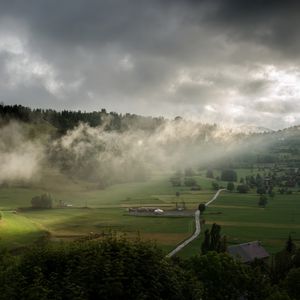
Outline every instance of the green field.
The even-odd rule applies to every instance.
[[[2,216],[2,220],[0,222],[0,245],[5,246],[9,245],[10,248],[16,248],[26,246],[37,240],[38,240],[46,235],[46,231],[38,224],[32,220],[24,216],[15,213],[10,211],[1,212]]]
[[[229,243],[236,244],[253,240],[260,240],[269,251],[278,251],[284,244],[290,233],[295,241],[300,242],[300,194],[286,195],[276,195],[273,199],[269,199],[266,208],[261,208],[257,206],[258,198],[257,194],[245,194],[228,193],[220,195],[219,199],[211,205],[204,215],[207,225],[211,224],[215,222],[222,226],[222,233],[228,237]]]
[[[0,223],[0,245],[12,248],[26,246],[45,237],[49,238],[53,241],[78,239],[93,233],[101,234],[111,231],[121,234],[126,234],[130,239],[139,236],[144,239],[156,241],[158,245],[167,251],[171,250],[182,240],[189,236],[194,231],[194,219],[189,217],[172,218],[162,217],[134,217],[127,214],[126,208],[137,206],[151,206],[169,209],[175,208],[175,202],[185,201],[188,208],[196,209],[199,203],[208,201],[216,191],[211,190],[211,180],[199,175],[194,177],[203,189],[199,191],[192,191],[186,187],[172,187],[169,181],[170,175],[164,175],[158,174],[146,182],[117,184],[103,190],[97,189],[95,185],[81,181],[68,179],[58,173],[49,173],[41,179],[29,187],[23,185],[0,188],[0,208],[2,212],[2,219]],[[206,222],[200,238],[184,249],[180,255],[187,256],[197,253],[200,248],[203,231],[215,222],[222,226],[222,233],[228,237],[229,244],[233,244],[256,240],[260,240],[267,249],[272,252],[277,251],[282,248],[289,234],[299,243],[300,239],[300,194],[284,195],[276,194],[275,198],[270,200],[266,208],[258,208],[258,197],[253,191],[247,194],[224,193],[213,203],[206,210],[203,217]],[[21,210],[16,213],[12,212],[19,207],[29,207],[32,197],[47,192],[51,193],[54,199],[54,205],[60,200],[73,206],[69,208],[56,208],[48,210]],[[247,174],[246,169],[238,170],[239,177]],[[180,191],[180,197],[175,196],[176,191]]]
[[[44,179],[30,187],[22,186],[5,187],[0,188],[0,208],[4,212],[0,227],[1,244],[11,248],[28,244],[44,236],[46,230],[50,235],[51,240],[73,240],[93,233],[112,232],[124,233],[130,238],[140,236],[145,239],[156,241],[162,248],[171,249],[178,243],[192,233],[194,228],[194,220],[190,218],[178,218],[134,217],[127,214],[127,207],[149,206],[160,207],[166,209],[175,208],[175,201],[186,201],[187,207],[195,209],[200,201],[205,202],[211,198],[213,191],[204,191],[194,192],[185,187],[173,188],[169,181],[169,176],[158,175],[146,182],[120,184],[101,190],[86,182],[69,180],[59,174],[48,173],[47,180]],[[7,212],[21,207],[29,207],[32,197],[49,191],[54,199],[54,205],[60,200],[73,206],[69,208],[56,208],[49,210],[21,210],[14,214]],[[23,230],[23,223],[18,219],[25,221],[32,226],[32,230]],[[180,190],[181,196],[176,199],[175,192]],[[12,216],[15,220],[14,224],[8,221]],[[201,183],[205,183],[207,179],[197,179]]]

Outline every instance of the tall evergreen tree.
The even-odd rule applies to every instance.
[[[201,248],[202,254],[206,254],[210,249],[210,234],[208,229],[206,229],[204,235],[204,240],[201,246]]]
[[[293,241],[291,235],[289,235],[288,240],[286,242],[285,249],[288,253],[292,254],[295,253],[296,249],[296,245]]]

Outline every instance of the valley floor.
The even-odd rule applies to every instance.
[[[157,175],[147,182],[119,184],[104,190],[97,189],[92,185],[85,182],[73,181],[63,178],[56,174],[51,174],[45,182],[41,181],[30,187],[10,187],[0,188],[0,208],[2,212],[2,218],[0,222],[0,245],[10,248],[16,248],[26,246],[45,238],[55,241],[62,240],[73,240],[95,235],[101,236],[111,232],[118,234],[124,234],[129,238],[140,238],[154,241],[167,252],[171,250],[194,231],[194,218],[189,216],[173,217],[154,216],[138,217],[129,215],[127,209],[131,207],[158,207],[164,210],[175,209],[175,203],[185,202],[187,208],[193,210],[197,209],[199,203],[207,202],[215,192],[211,188],[212,180],[201,176],[193,176],[202,187],[202,191],[192,191],[187,187],[174,187],[170,184],[168,175]],[[217,200],[208,207],[203,216],[205,223],[202,232],[213,223],[217,223],[222,226],[222,234],[226,234],[229,244],[236,244],[256,240],[260,240],[265,248],[272,253],[282,248],[289,234],[291,234],[295,242],[300,243],[300,195],[298,191],[290,195],[282,195],[278,194],[270,200],[266,208],[259,208],[258,203],[258,197],[253,190],[246,194],[232,193],[221,194]],[[72,206],[63,208],[56,208],[45,210],[16,210],[20,207],[29,207],[31,198],[44,192],[50,192],[54,199],[54,204],[58,204],[60,200]],[[189,256],[199,252],[203,234],[178,254],[182,256]],[[180,191],[180,197],[175,195],[176,191]]]

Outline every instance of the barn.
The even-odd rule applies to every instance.
[[[270,256],[268,252],[264,249],[259,241],[252,241],[254,242],[249,242],[237,245],[233,245],[228,247],[228,253],[235,258],[240,260],[244,263],[250,263],[256,259],[261,259],[265,260],[266,259]]]

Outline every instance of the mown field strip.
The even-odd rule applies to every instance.
[[[239,209],[255,209],[258,207],[250,206],[246,206],[230,205],[225,205],[213,204],[215,205],[210,205],[211,208],[232,208],[236,209],[234,208]]]
[[[248,222],[238,221],[240,222],[222,221],[217,221],[218,224],[220,225],[227,226],[232,226],[249,227],[253,227],[276,228],[283,228],[300,229],[300,224],[282,224],[266,223]],[[216,223],[216,222],[212,221],[206,221],[205,225],[206,224],[211,224]]]

